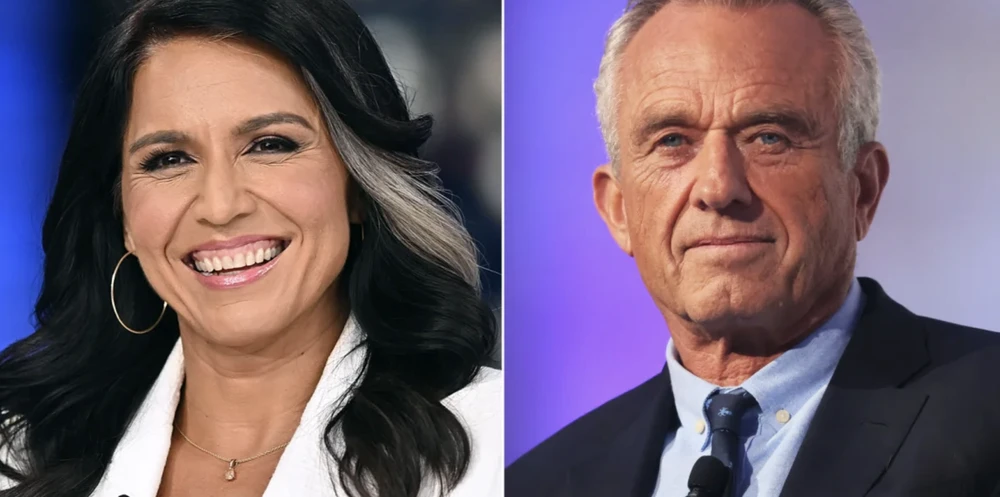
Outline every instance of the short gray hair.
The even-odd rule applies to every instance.
[[[836,85],[839,116],[838,144],[843,166],[848,169],[853,167],[857,153],[863,144],[874,141],[879,119],[880,75],[874,50],[861,21],[855,10],[847,0],[631,0],[625,12],[614,24],[609,31],[594,88],[597,99],[597,113],[609,158],[617,171],[620,149],[616,115],[619,102],[617,82],[620,60],[628,44],[651,17],[672,1],[739,8],[752,8],[792,2],[804,8],[817,17],[834,40],[840,52]]]

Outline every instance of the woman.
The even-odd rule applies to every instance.
[[[153,0],[138,2],[103,43],[83,85],[43,233],[45,278],[36,309],[37,331],[0,353],[0,486],[3,497],[236,495],[479,496],[499,494],[501,470],[501,382],[497,371],[480,367],[494,348],[496,323],[479,296],[476,254],[450,203],[440,194],[434,170],[415,153],[431,132],[429,117],[412,118],[378,48],[358,16],[342,0]]]

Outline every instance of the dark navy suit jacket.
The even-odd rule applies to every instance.
[[[915,315],[888,297],[875,280],[860,278],[867,301],[858,325],[823,397],[779,497],[1000,497],[1000,335]],[[506,495],[513,497],[650,497],[654,489],[666,436],[679,426],[666,367],[661,373],[641,385],[586,414],[514,462],[506,469]]]

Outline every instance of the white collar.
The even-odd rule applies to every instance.
[[[306,495],[317,497],[332,497],[343,494],[331,472],[331,459],[323,444],[322,434],[335,403],[347,398],[348,389],[361,373],[365,351],[359,327],[352,316],[347,323],[327,362],[315,391],[305,407],[300,424],[281,457],[263,497],[288,497]],[[92,497],[156,497],[170,447],[175,413],[177,408],[184,377],[184,362],[181,344],[178,340],[157,379],[117,447],[110,465]]]

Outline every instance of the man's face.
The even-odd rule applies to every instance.
[[[595,175],[595,201],[621,247],[635,258],[645,284],[668,320],[674,316],[707,328],[775,327],[801,318],[832,287],[842,288],[854,269],[856,242],[866,233],[889,169],[882,148],[876,144],[865,145],[851,171],[840,164],[837,97],[838,51],[818,20],[801,7],[790,4],[743,10],[678,3],[668,5],[649,20],[627,47],[618,74],[620,103],[616,111],[621,167],[615,174],[605,165]]]

